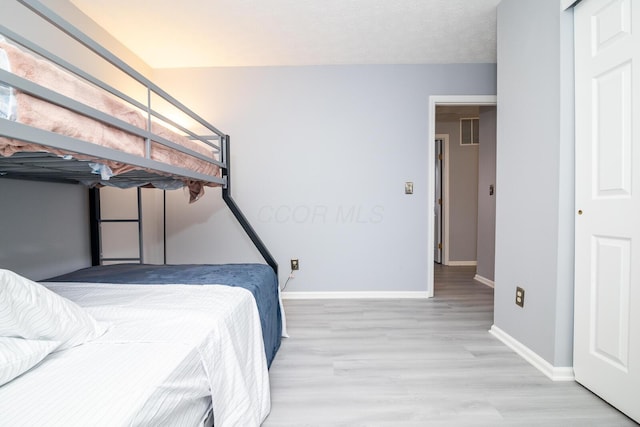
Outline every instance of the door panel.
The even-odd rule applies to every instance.
[[[633,169],[640,167],[640,81],[640,38],[635,34],[640,28],[640,4],[625,0],[584,0],[575,7],[576,127],[576,219],[574,337],[574,368],[576,380],[634,419],[640,422],[640,407],[637,403],[640,389],[640,220],[640,170]]]
[[[597,182],[595,186],[596,192],[596,197],[619,196],[629,197],[631,193],[631,170],[632,166],[630,153],[631,143],[631,66],[630,61],[610,69],[593,79],[594,106],[596,109],[593,123],[596,127],[593,137],[594,149],[597,153],[594,159],[596,171]]]
[[[592,252],[594,257],[593,264],[593,272],[591,293],[593,297],[589,316],[592,320],[590,331],[592,335],[589,340],[591,344],[590,352],[600,358],[612,367],[624,373],[628,368],[629,307],[630,291],[631,243],[630,239],[594,237]]]

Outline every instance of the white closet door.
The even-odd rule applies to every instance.
[[[634,419],[640,422],[640,37],[640,0],[584,0],[575,7],[576,91],[576,224],[574,365],[576,380]]]

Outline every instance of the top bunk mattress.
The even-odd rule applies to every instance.
[[[107,115],[144,132],[148,129],[157,140],[163,139],[184,148],[184,152],[151,139],[150,151],[146,153],[146,138],[135,132],[127,131],[33,95],[0,83],[0,119],[5,119],[75,139],[87,144],[91,144],[182,168],[209,176],[220,177],[219,165],[188,154],[189,150],[212,160],[219,160],[215,149],[199,140],[194,140],[152,120],[138,108],[64,70],[52,63],[11,43],[0,35],[0,69],[8,72]],[[135,166],[85,154],[69,152],[45,145],[0,136],[0,156],[8,157],[18,153],[49,153],[59,156],[71,156],[76,159],[94,161],[108,166],[110,170],[107,178],[141,168]]]

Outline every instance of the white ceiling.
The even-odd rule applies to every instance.
[[[154,68],[185,67],[366,64],[483,63],[496,62],[496,7],[500,0],[69,0]]]

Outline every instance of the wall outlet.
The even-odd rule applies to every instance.
[[[291,259],[291,270],[294,271],[299,270],[299,260],[297,259]]]
[[[519,287],[516,288],[516,293],[515,302],[517,306],[523,307],[524,305],[525,290],[523,288]]]

